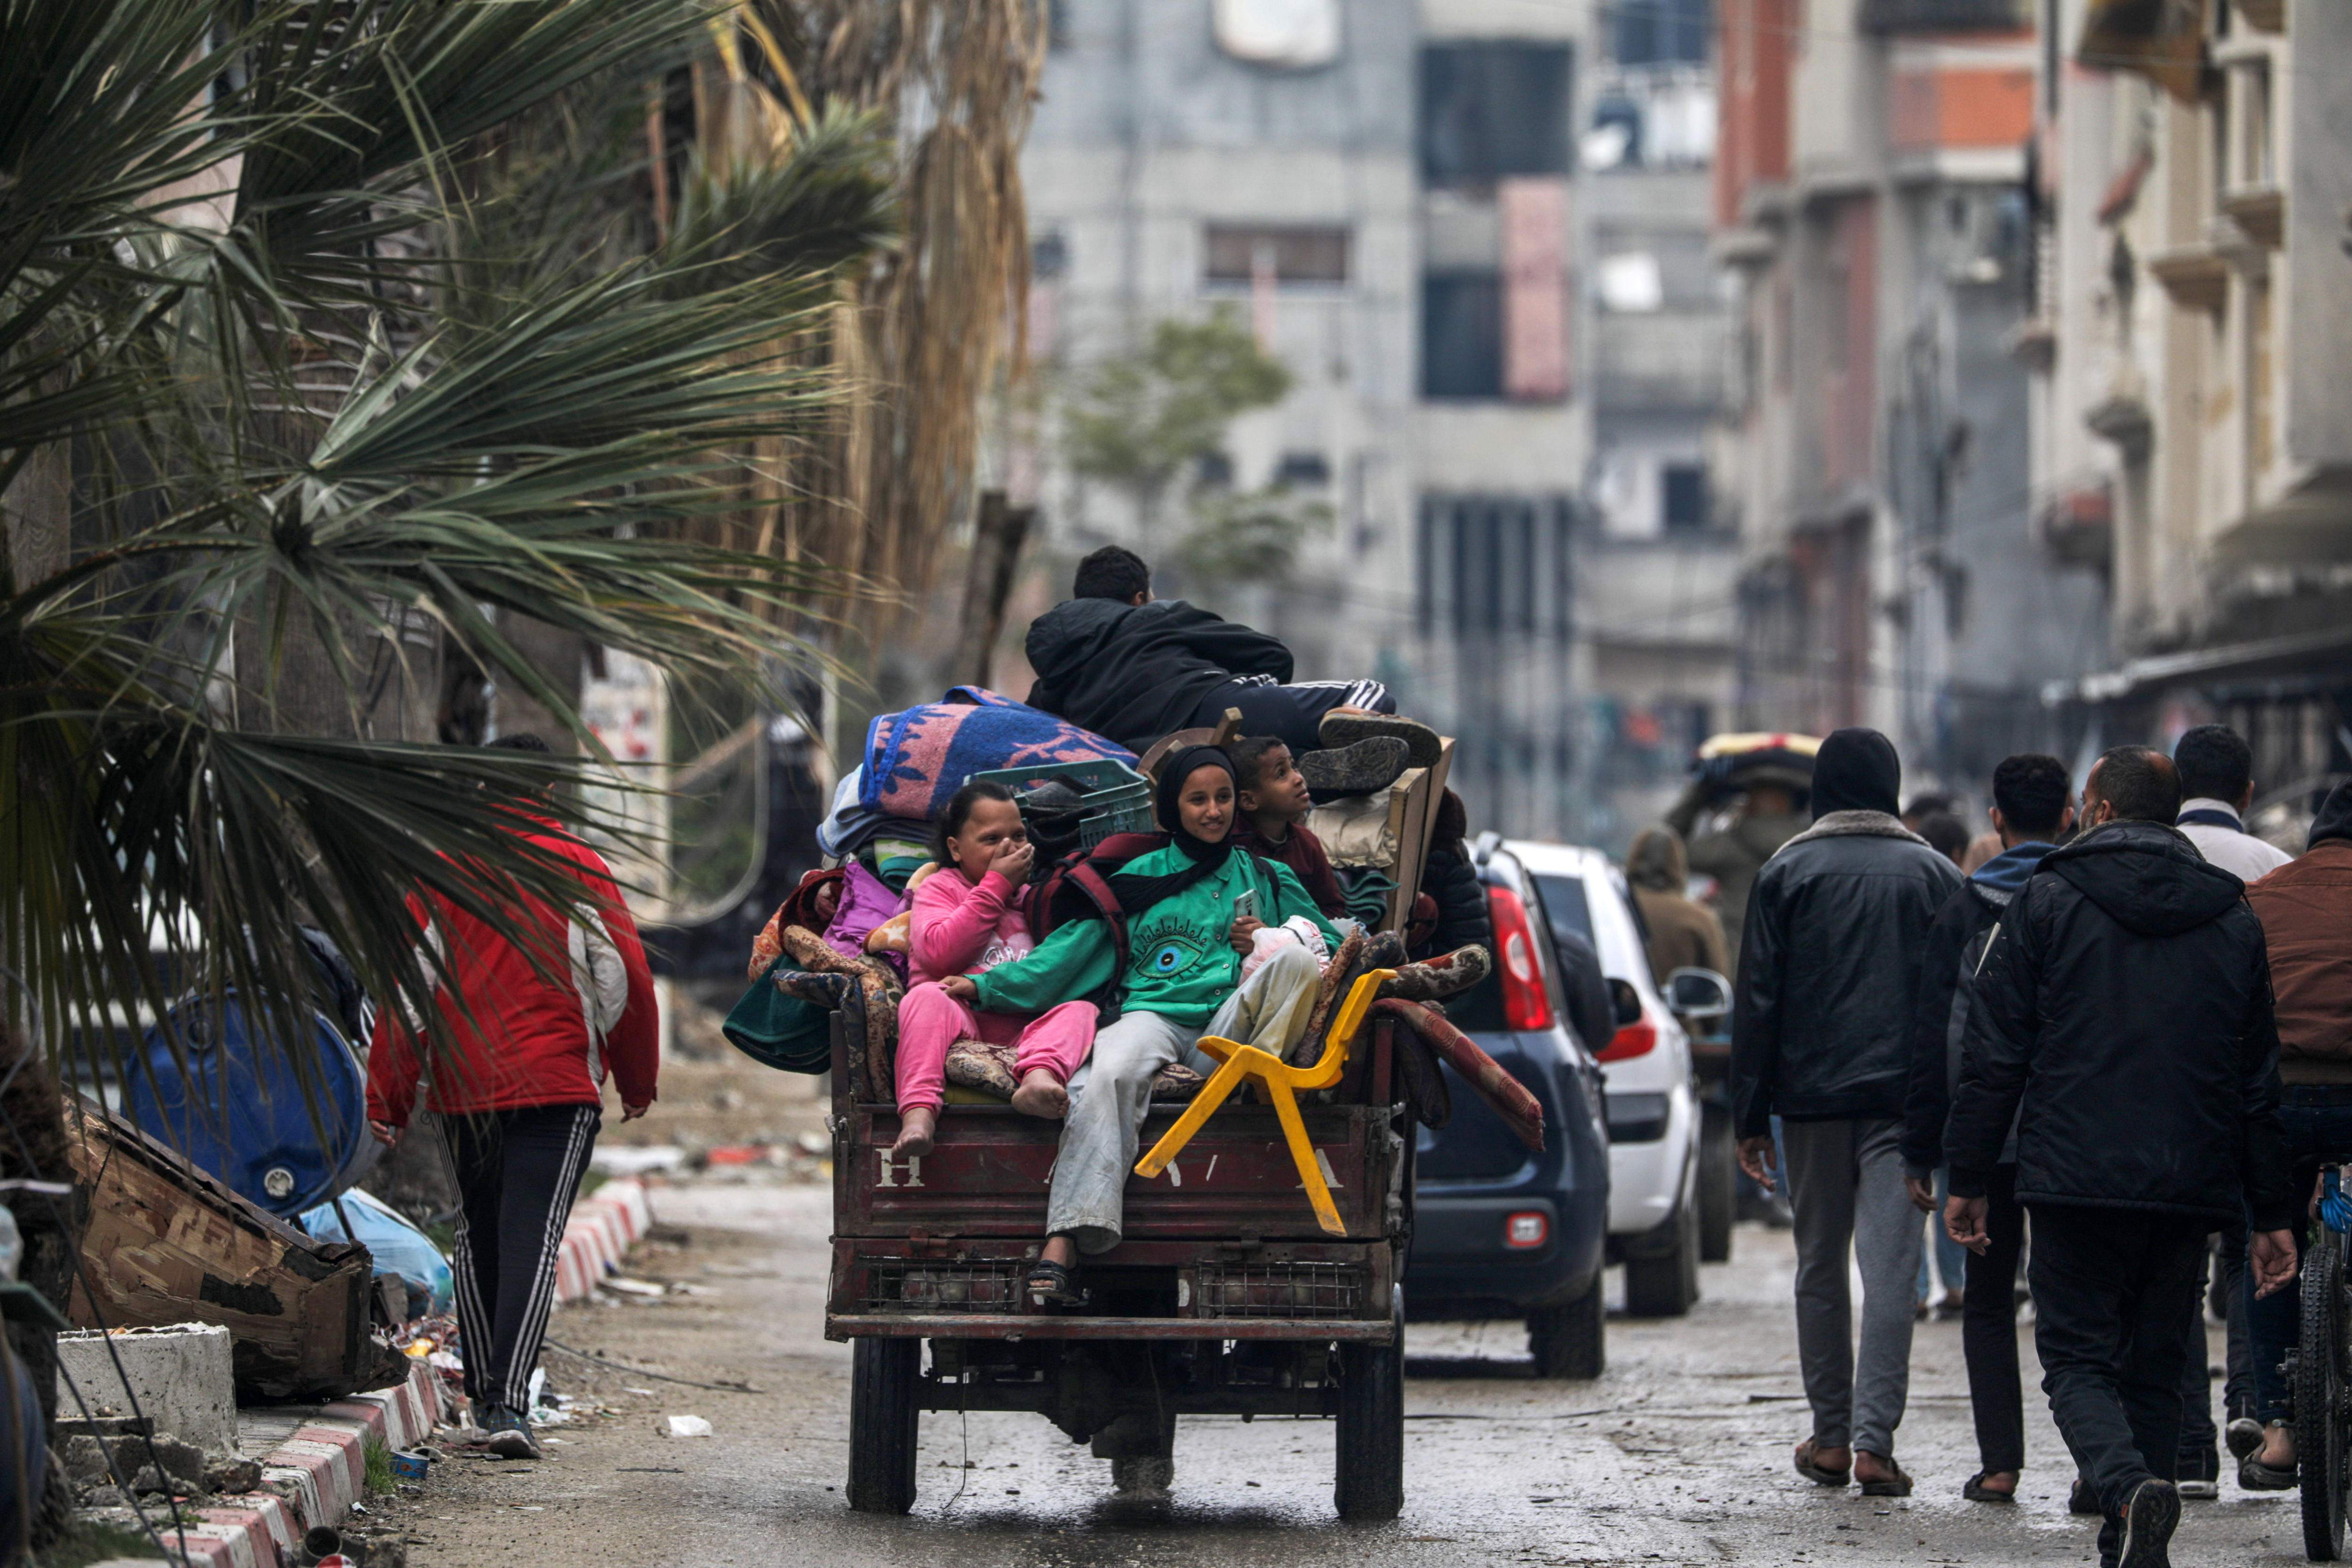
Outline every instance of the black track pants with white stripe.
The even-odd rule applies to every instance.
[[[1241,732],[1244,736],[1270,735],[1281,739],[1296,755],[1319,748],[1318,728],[1321,721],[1333,709],[1345,706],[1390,714],[1396,711],[1395,700],[1381,682],[1369,679],[1278,685],[1263,677],[1236,679],[1216,688],[1202,700],[1193,717],[1194,726],[1214,728],[1228,709],[1238,709],[1243,716]]]
[[[461,1196],[453,1268],[467,1389],[478,1422],[493,1405],[527,1411],[530,1381],[541,1352],[555,1293],[558,1255],[562,1234],[601,1122],[599,1107],[585,1104],[539,1107],[442,1119]]]

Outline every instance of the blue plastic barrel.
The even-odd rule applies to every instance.
[[[290,1045],[256,1031],[243,1000],[232,992],[218,1013],[201,1001],[184,1002],[145,1035],[138,1057],[124,1065],[121,1110],[139,1127],[238,1194],[280,1217],[294,1217],[345,1191],[373,1165],[380,1148],[365,1126],[365,1073],[351,1044],[325,1014],[306,1008],[307,1024],[296,1022]],[[310,1095],[291,1057],[302,1052]]]

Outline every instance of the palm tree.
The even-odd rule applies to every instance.
[[[698,689],[739,689],[814,654],[779,627],[855,586],[822,566],[730,546],[751,479],[780,489],[776,464],[824,428],[845,395],[822,351],[841,277],[888,239],[893,221],[889,146],[870,120],[801,112],[755,155],[698,160],[666,238],[620,224],[553,245],[510,165],[541,115],[596,113],[616,82],[630,96],[735,25],[732,6],[673,0],[0,0],[0,951],[11,1018],[54,1054],[110,1050],[112,1023],[194,983],[205,995],[300,995],[310,981],[299,926],[324,928],[378,1000],[440,1026],[406,900],[427,891],[504,931],[519,896],[570,908],[576,885],[500,826],[509,811],[551,813],[585,831],[626,831],[574,787],[603,766],[569,682],[539,667],[515,628],[550,627],[645,659]],[[588,754],[576,758],[431,744],[388,721],[381,692],[446,657],[536,700]]]

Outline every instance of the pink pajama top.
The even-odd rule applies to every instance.
[[[1019,890],[1003,875],[992,869],[976,885],[951,865],[924,879],[913,897],[908,935],[913,983],[934,982],[959,974],[978,973],[1029,953],[1035,945],[1024,917],[1013,901]]]

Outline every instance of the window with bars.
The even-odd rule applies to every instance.
[[[1424,637],[1447,635],[1465,640],[1507,637],[1566,638],[1573,624],[1573,500],[1564,496],[1431,494],[1422,500],[1417,539],[1416,600],[1418,626]]]

